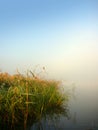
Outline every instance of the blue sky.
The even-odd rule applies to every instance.
[[[7,72],[11,73],[15,72],[17,68],[21,71],[34,68],[37,65],[41,66],[45,66],[48,73],[52,76],[58,78],[64,78],[70,80],[76,79],[87,76],[89,81],[90,79],[94,80],[97,79],[98,73],[97,67],[98,65],[98,37],[97,39],[98,31],[98,0],[13,0],[2,0],[0,3],[0,69]]]

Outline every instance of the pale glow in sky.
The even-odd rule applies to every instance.
[[[42,0],[36,0],[38,1],[32,0],[27,1],[25,0],[21,0],[21,2],[18,0],[13,2],[12,0],[5,0],[0,3],[0,68],[3,72],[8,71],[6,72],[12,73],[16,72],[17,67],[21,71],[25,71],[26,69],[30,69],[34,68],[34,66],[38,65],[42,67],[45,66],[46,70],[50,77],[60,79],[69,80],[75,82],[88,82],[93,84],[98,85],[97,76],[98,78],[98,19],[98,7],[97,9],[98,1],[96,0],[83,0],[79,1],[75,0],[46,0],[48,1]]]

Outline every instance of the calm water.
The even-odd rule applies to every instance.
[[[63,116],[59,118],[59,119],[55,121],[56,120],[51,120],[43,121],[41,122],[42,128],[41,125],[39,129],[38,125],[39,127],[39,124],[36,124],[31,127],[30,130],[36,130],[34,129],[45,130],[98,130],[98,86],[89,85],[83,86],[82,85],[80,86],[75,88],[74,95],[76,95],[72,97],[69,104],[70,113],[70,117],[71,116],[69,120],[64,117]]]

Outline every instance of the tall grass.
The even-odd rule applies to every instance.
[[[5,125],[5,124],[9,125],[13,128],[16,125],[23,125],[25,130],[26,129],[27,124],[31,122],[32,123],[39,121],[47,116],[51,116],[59,114],[64,114],[65,112],[67,117],[67,114],[68,110],[67,106],[69,98],[67,94],[64,94],[60,91],[59,82],[55,81],[42,79],[38,77],[35,77],[31,72],[24,75],[23,75],[19,73],[14,75],[10,75],[7,73],[0,73],[0,122]],[[64,105],[65,103],[65,107]]]

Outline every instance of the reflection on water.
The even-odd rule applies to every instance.
[[[98,130],[98,90],[97,86],[87,86],[83,87],[81,86],[77,88],[76,87],[75,94],[75,98],[70,100],[70,110],[71,118],[69,120],[67,119],[63,116],[62,116],[57,120],[49,120],[43,121],[42,120],[41,125],[42,126],[38,127],[38,124],[34,124],[31,128],[30,130],[36,130],[34,129],[43,130]]]
[[[46,121],[39,123],[34,124],[30,129],[31,130],[98,130],[98,126],[96,125],[89,124],[87,123],[83,123],[75,124],[70,121],[67,121],[63,118],[64,119],[60,118],[62,119],[58,122],[59,121],[53,121],[55,122],[51,121],[47,122]]]

